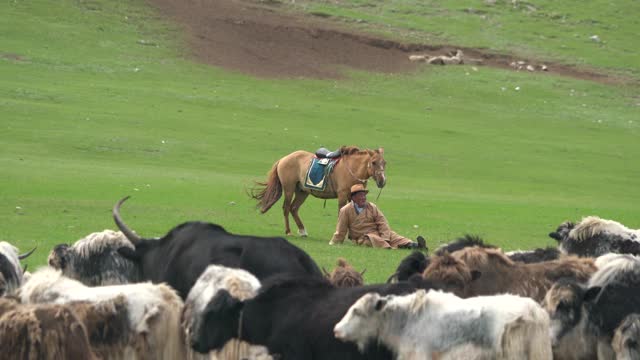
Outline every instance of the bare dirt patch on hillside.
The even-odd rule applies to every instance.
[[[410,54],[443,55],[461,48],[468,59],[480,60],[475,65],[517,70],[512,64],[519,61],[540,65],[541,61],[534,62],[512,56],[492,53],[480,49],[462,48],[451,45],[435,46],[424,44],[407,44],[355,31],[338,22],[310,15],[294,15],[282,12],[278,2],[243,0],[147,0],[164,15],[181,25],[186,31],[188,44],[193,56],[199,61],[227,69],[265,78],[341,78],[343,67],[369,71],[387,73],[409,72],[424,66],[438,66],[408,60]],[[564,65],[544,62],[549,73],[605,83],[618,83],[625,81],[621,78]]]

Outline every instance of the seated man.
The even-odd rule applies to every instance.
[[[366,201],[366,195],[368,192],[362,184],[356,184],[351,187],[351,197],[352,201],[348,203],[340,209],[337,223],[336,230],[329,244],[331,245],[342,243],[348,231],[349,239],[358,244],[378,248],[393,248],[426,249],[425,239],[421,236],[417,236],[417,242],[414,242],[407,238],[401,236],[391,230],[385,217],[375,204]]]

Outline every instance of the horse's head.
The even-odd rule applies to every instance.
[[[378,187],[379,188],[383,188],[386,183],[386,179],[385,170],[386,162],[383,155],[385,150],[381,147],[371,152],[368,167],[369,176],[373,177]]]

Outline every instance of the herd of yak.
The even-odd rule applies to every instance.
[[[418,251],[409,254],[384,284],[364,285],[362,275],[341,258],[333,272],[321,271],[309,255],[283,238],[231,234],[219,225],[205,222],[186,222],[175,227],[161,238],[144,238],[131,229],[120,216],[120,208],[128,196],[114,205],[113,216],[119,231],[107,230],[90,234],[71,245],[59,244],[50,251],[48,265],[30,273],[20,267],[20,260],[27,256],[7,242],[0,242],[0,347],[3,359],[327,359],[435,359],[640,359],[640,253],[640,231],[628,228],[618,222],[589,216],[577,223],[565,222],[549,235],[558,241],[558,247],[506,253],[470,234],[438,248],[430,257]]]

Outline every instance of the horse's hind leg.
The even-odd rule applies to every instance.
[[[285,233],[287,236],[292,234],[291,233],[289,219],[289,214],[291,210],[292,206],[292,202],[294,193],[293,189],[290,189],[286,188],[282,190],[284,194],[283,205],[283,211],[285,223]]]
[[[299,210],[301,206],[309,195],[309,193],[300,190],[296,190],[295,197],[291,206],[291,213],[299,229],[299,233],[302,237],[306,237],[308,235],[301,220],[299,216]]]

